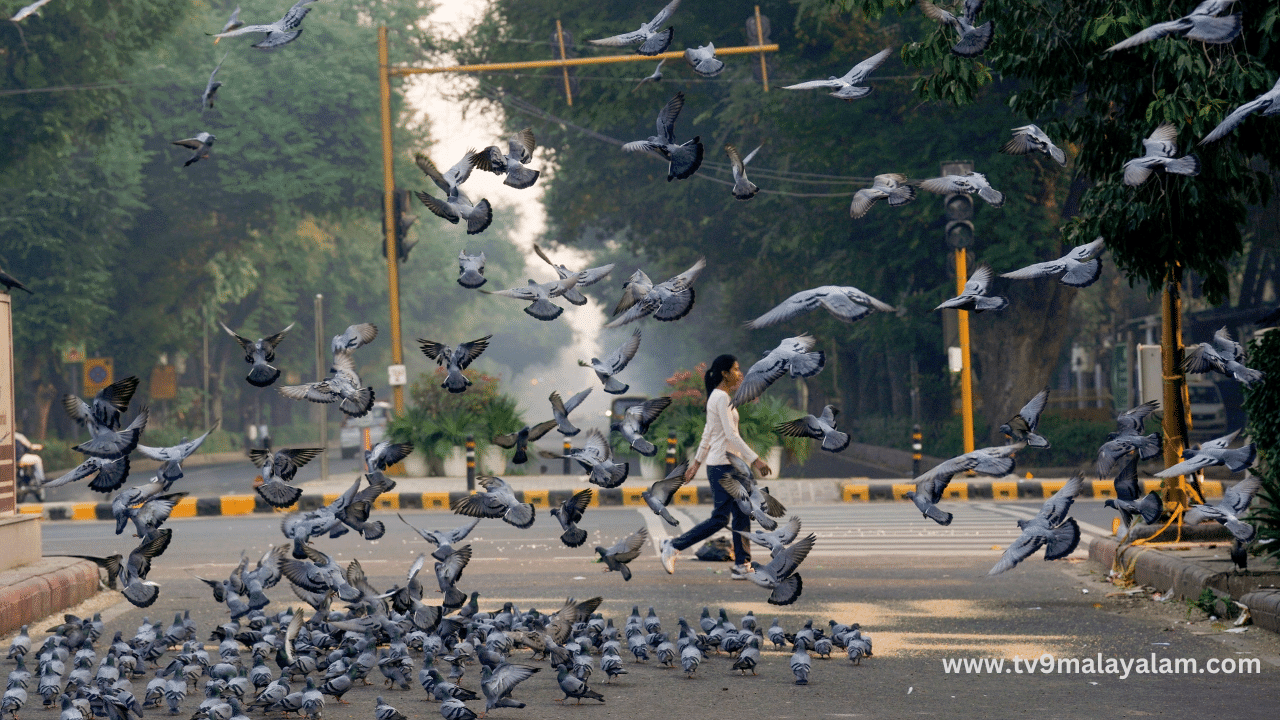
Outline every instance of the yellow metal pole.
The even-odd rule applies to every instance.
[[[962,359],[961,381],[963,437],[965,454],[975,450],[971,366],[968,310],[958,310],[958,328]],[[955,260],[956,268],[957,294],[963,293],[967,278],[966,253],[964,247],[956,250]]]
[[[390,83],[390,71],[388,47],[388,35],[386,26],[380,26],[378,34],[379,80],[380,89],[384,192],[384,226],[388,281],[391,334],[392,364],[399,365],[403,363],[401,335],[398,267],[399,259],[396,244],[396,219],[394,215],[394,185]],[[393,386],[394,415],[401,417],[404,413],[404,401],[403,386]]]
[[[565,92],[568,106],[572,106],[573,102],[567,65],[562,67]],[[560,59],[567,59],[562,30],[561,22],[558,18],[556,21],[557,33],[560,55]]]
[[[754,9],[757,34],[757,46],[764,41],[763,35],[760,9],[757,4]],[[768,92],[769,89],[767,71],[767,67],[764,53],[760,52],[760,63],[763,88],[764,92]]]
[[[1165,286],[1162,296],[1162,376],[1163,382],[1162,405],[1163,415],[1162,428],[1164,436],[1163,457],[1166,467],[1170,467],[1180,462],[1190,424],[1188,394],[1184,375],[1181,370],[1183,351],[1181,333],[1180,292],[1176,280],[1171,279]],[[1187,501],[1183,476],[1164,479],[1163,494],[1166,505],[1172,503],[1186,507]]]
[[[529,61],[452,66],[433,68],[423,68],[401,67],[389,68],[389,74],[399,76],[453,72],[475,72],[582,66],[628,62],[650,62],[656,59],[679,59],[684,57],[683,51],[671,51],[652,56],[638,55],[610,56],[537,61]],[[776,44],[720,48],[716,48],[716,55],[721,56],[771,52],[776,52],[780,47]]]

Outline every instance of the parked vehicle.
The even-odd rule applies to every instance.
[[[344,459],[354,457],[363,450],[364,437],[364,429],[369,428],[371,444],[375,444],[384,439],[387,427],[391,418],[391,408],[389,403],[379,401],[374,403],[368,414],[358,418],[346,418],[340,430],[340,441],[341,455]]]
[[[1188,377],[1188,389],[1191,418],[1191,440],[1198,442],[1223,436],[1228,432],[1226,408],[1220,391],[1216,384],[1205,377]]]

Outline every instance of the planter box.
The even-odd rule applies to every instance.
[[[495,445],[488,445],[478,460],[478,473],[497,476],[505,474],[507,465],[507,460],[505,454],[504,449]]]
[[[444,473],[446,477],[465,477],[467,473],[465,449],[461,446],[453,446],[450,453],[443,461]]]
[[[427,465],[426,458],[420,453],[414,453],[405,458],[402,463],[406,477],[413,478],[427,477]]]
[[[662,479],[665,475],[665,460],[660,456],[656,456],[651,458],[640,456],[639,467],[641,477],[645,480],[650,481]]]

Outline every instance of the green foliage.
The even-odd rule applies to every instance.
[[[1269,380],[1244,388],[1244,408],[1248,416],[1247,432],[1258,453],[1258,460],[1251,472],[1261,479],[1261,487],[1251,506],[1248,519],[1257,529],[1257,541],[1252,545],[1253,551],[1274,556],[1280,555],[1280,549],[1274,546],[1280,542],[1280,385],[1272,380],[1280,373],[1280,332],[1272,330],[1250,341],[1248,347],[1249,366],[1265,373]]]
[[[766,393],[756,400],[739,408],[739,430],[744,440],[760,454],[765,454],[771,446],[782,445],[787,461],[797,464],[802,464],[811,456],[817,440],[779,435],[775,429],[779,425],[794,419],[800,414],[778,395]],[[774,468],[775,473],[780,469]]]
[[[525,424],[514,397],[501,392],[499,379],[470,369],[462,371],[473,383],[464,393],[451,393],[440,386],[446,374],[444,368],[437,368],[434,372],[418,374],[410,386],[411,405],[404,416],[393,419],[389,426],[389,434],[398,442],[413,442],[416,452],[420,452],[428,459],[429,473],[436,475],[442,474],[441,461],[449,456],[453,447],[464,445],[468,436],[473,436],[478,453],[483,452],[494,436],[518,431]]]

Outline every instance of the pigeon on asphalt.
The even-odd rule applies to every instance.
[[[506,175],[503,184],[516,189],[522,189],[533,186],[541,172],[524,167],[532,160],[536,144],[535,137],[531,128],[524,128],[508,139],[508,151],[505,156],[498,146],[489,146],[471,156],[471,163],[476,169],[493,173],[497,175]]]
[[[618,463],[614,461],[612,450],[606,438],[598,429],[592,428],[588,433],[583,447],[570,449],[568,453],[562,456],[575,460],[589,473],[588,481],[605,488],[614,488],[620,486],[629,475],[629,462]]]
[[[938,310],[946,308],[970,311],[976,314],[1005,308],[1008,304],[1007,298],[1000,296],[986,296],[994,271],[988,266],[984,265],[978,267],[970,276],[964,287],[963,291],[957,296],[942,303],[934,309]]]
[[[281,449],[273,452],[269,448],[248,450],[249,459],[260,469],[263,482],[254,489],[271,507],[284,508],[293,505],[302,493],[301,488],[286,484],[292,480],[298,469],[317,456],[323,451],[319,448],[307,448]]]
[[[649,82],[660,82],[663,76],[662,74],[661,67],[665,62],[665,58],[659,61],[659,63],[653,72],[648,76],[640,80],[631,92],[634,92],[646,83]]]
[[[214,35],[215,39],[237,36],[250,33],[266,33],[265,38],[250,47],[268,50],[276,49],[291,42],[301,35],[303,30],[301,26],[304,18],[310,10],[309,5],[318,0],[297,0],[281,19],[270,24],[246,25]]]
[[[608,571],[617,571],[621,573],[624,581],[629,581],[633,575],[627,564],[638,557],[649,538],[648,531],[645,526],[641,526],[637,531],[621,539],[609,548],[598,546],[594,550],[600,557],[599,561],[605,563]]]
[[[749,329],[759,329],[792,319],[802,314],[823,307],[837,319],[849,323],[853,323],[869,315],[873,309],[885,312],[894,312],[896,308],[874,298],[855,287],[828,285],[797,292],[769,311],[745,325]]]
[[[340,411],[353,418],[361,417],[368,413],[374,402],[374,390],[370,387],[364,387],[355,371],[354,361],[348,349],[334,353],[331,374],[324,379],[316,382],[293,386],[283,386],[279,388],[279,393],[291,399],[326,404],[338,402]]]
[[[9,293],[15,288],[22,290],[30,294],[35,294],[18,280],[4,271],[0,269],[0,285],[3,285],[5,289],[4,292]]]
[[[1242,32],[1242,13],[1237,13],[1220,17],[1216,15],[1233,6],[1234,0],[1204,0],[1187,16],[1175,20],[1154,24],[1110,47],[1105,52],[1112,52],[1137,46],[1167,36],[1176,35],[1210,44],[1224,44],[1232,41]]]
[[[889,56],[892,52],[892,48],[886,48],[867,59],[863,60],[841,77],[830,76],[825,80],[808,81],[785,87],[783,89],[805,90],[812,89],[832,89],[831,96],[848,101],[864,97],[872,92],[872,87],[858,87],[861,83],[865,81],[868,75],[880,66]]]
[[[51,489],[63,486],[95,475],[89,485],[90,489],[100,492],[109,493],[119,488],[126,482],[130,468],[130,461],[127,454],[110,459],[91,456],[74,468],[58,478],[43,482],[43,488]]]
[[[1256,528],[1251,524],[1242,522],[1239,518],[1248,508],[1253,498],[1261,487],[1261,479],[1251,474],[1243,480],[1224,490],[1222,501],[1216,505],[1199,504],[1190,507],[1184,517],[1184,521],[1188,526],[1207,521],[1215,521],[1225,526],[1240,543],[1247,545],[1256,537]]]
[[[1066,153],[1053,142],[1037,125],[1032,124],[1012,129],[1013,137],[1001,148],[1000,152],[1011,155],[1026,155],[1037,152],[1048,155],[1061,166],[1066,166]]]
[[[744,158],[739,156],[737,149],[733,145],[725,144],[725,149],[731,163],[731,168],[734,184],[731,193],[738,200],[749,200],[758,193],[759,188],[746,177],[746,165],[751,161],[762,146],[758,146]]]
[[[788,605],[794,603],[802,593],[803,581],[797,570],[811,550],[817,538],[813,533],[785,548],[771,559],[770,562],[745,575],[747,579],[759,586],[772,591],[766,602],[775,605]]]
[[[130,376],[116,381],[96,393],[90,404],[73,395],[67,394],[62,397],[62,404],[69,417],[80,425],[87,427],[97,425],[109,430],[119,429],[122,415],[127,409],[140,381],[136,376]]]
[[[675,519],[667,509],[676,493],[686,482],[685,475],[688,465],[687,461],[679,464],[664,478],[654,482],[647,490],[642,491],[641,495],[648,507],[672,526],[679,526],[679,521]]]
[[[705,258],[700,258],[694,265],[684,272],[652,287],[631,305],[622,314],[606,324],[604,328],[613,328],[638,320],[651,314],[657,320],[667,322],[678,320],[686,316],[691,310],[695,301],[695,292],[692,286],[706,265]]]
[[[672,15],[680,5],[681,0],[672,0],[648,22],[641,24],[638,30],[597,40],[589,40],[588,42],[595,45],[614,47],[621,47],[640,44],[637,52],[642,55],[651,56],[665,52],[670,45],[673,36],[674,28],[669,26],[666,30],[658,30]]]
[[[1202,145],[1215,141],[1230,133],[1244,121],[1250,114],[1259,113],[1264,116],[1270,116],[1280,114],[1280,78],[1273,87],[1253,100],[1240,106],[1234,110],[1198,144]]]
[[[238,4],[231,14],[220,32],[225,33],[243,27],[244,23],[239,20],[240,7]],[[220,37],[215,37],[214,42],[215,45],[219,43],[221,39]]]
[[[484,277],[485,261],[485,255],[483,251],[476,255],[467,255],[465,249],[460,252],[458,257],[459,271],[458,284],[469,289],[477,289],[486,283],[488,278]]]
[[[768,489],[760,486],[750,466],[736,455],[727,454],[732,469],[729,474],[720,478],[719,482],[722,487],[737,503],[740,510],[751,517],[767,530],[771,531],[777,528],[776,518],[781,517],[787,512],[783,504],[769,494]]]
[[[188,166],[202,159],[209,159],[211,148],[216,139],[215,135],[205,132],[200,132],[195,137],[172,142],[172,144],[192,149],[194,152],[192,156],[184,162],[184,167]]]
[[[881,199],[886,199],[891,207],[898,207],[909,203],[916,199],[917,193],[915,186],[905,184],[907,180],[906,176],[894,173],[887,173],[874,176],[872,186],[858,190],[854,195],[850,208],[850,216],[854,219],[859,219],[865,216],[874,205]]]
[[[218,64],[212,72],[201,97],[201,111],[213,108],[215,95],[217,91],[224,83],[214,80],[221,66],[229,54],[229,51]]]
[[[696,48],[686,48],[684,52],[684,58],[693,69],[695,73],[703,77],[714,77],[722,73],[726,65],[715,57],[715,48],[713,42]]]
[[[1153,171],[1160,170],[1170,173],[1191,176],[1199,175],[1201,165],[1196,155],[1192,154],[1176,159],[1177,149],[1176,145],[1177,129],[1172,123],[1166,122],[1157,127],[1149,137],[1143,140],[1144,155],[1127,161],[1123,167],[1123,184],[1132,187],[1140,186],[1149,178]]]
[[[801,529],[801,519],[797,516],[792,516],[787,523],[772,531],[734,531],[740,536],[769,550],[772,557],[776,557],[790,544],[795,541]]]
[[[1050,388],[1046,388],[1038,393],[1013,417],[1008,422],[998,427],[999,431],[1010,438],[1014,442],[1025,442],[1028,446],[1043,449],[1050,449],[1049,441],[1035,432],[1037,428],[1040,415],[1045,409]]]
[[[581,429],[572,425],[568,418],[568,414],[578,407],[591,392],[593,388],[588,388],[570,397],[568,401],[562,400],[558,392],[554,392],[548,397],[552,407],[553,416],[558,432],[564,436],[569,437],[577,435]]]
[[[683,92],[679,92],[661,109],[656,122],[657,134],[645,140],[629,142],[623,145],[622,149],[627,152],[637,152],[644,151],[669,162],[668,182],[674,179],[685,179],[693,175],[701,165],[704,153],[704,148],[698,136],[681,144],[675,142],[674,130],[675,122],[684,104],[685,97]]]
[[[795,678],[795,685],[808,685],[811,668],[811,658],[803,646],[795,651],[790,659],[790,667]]]
[[[575,274],[577,278],[577,284],[562,295],[567,301],[576,306],[581,306],[587,304],[587,298],[580,293],[579,288],[587,287],[596,284],[608,276],[616,265],[612,263],[598,267],[575,272],[570,270],[565,266],[554,263],[535,242],[534,249],[536,254],[555,269],[560,278],[564,279]]]
[[[1205,442],[1197,449],[1189,448],[1182,450],[1183,461],[1154,474],[1157,478],[1167,478],[1193,474],[1209,466],[1224,465],[1232,472],[1239,472],[1252,466],[1257,455],[1254,443],[1248,443],[1237,449],[1228,449],[1241,430],[1236,430],[1228,435]]]
[[[474,711],[469,708],[459,699],[452,697],[445,697],[441,702],[440,713],[445,720],[475,720],[478,716]]]
[[[577,275],[541,285],[529,278],[527,286],[500,291],[491,291],[479,290],[483,293],[512,298],[532,303],[523,310],[528,315],[542,321],[550,321],[560,317],[564,309],[550,302],[551,298],[560,297],[577,285]]]
[[[162,554],[168,547],[172,537],[172,529],[165,528],[142,540],[138,547],[131,551],[127,559],[119,565],[118,579],[121,585],[121,592],[134,606],[146,608],[152,605],[158,597],[160,585],[146,580],[151,568],[151,561]]]
[[[275,349],[295,323],[292,323],[280,332],[252,341],[237,334],[224,324],[220,323],[224,330],[239,343],[244,353],[245,361],[251,365],[251,371],[245,379],[251,384],[257,387],[267,387],[274,383],[282,372],[271,364],[275,359]]]
[[[782,340],[777,347],[765,353],[763,358],[752,365],[748,370],[740,385],[731,398],[731,407],[739,407],[757,398],[775,381],[788,374],[792,377],[812,377],[822,370],[825,365],[825,354],[821,351],[812,351],[817,340],[806,334]]]
[[[671,397],[659,397],[630,406],[625,410],[621,421],[612,423],[610,427],[611,431],[620,433],[630,444],[635,451],[646,457],[653,457],[658,451],[654,444],[643,437],[648,428],[671,403]]]
[[[140,444],[136,447],[137,451],[149,459],[163,463],[157,471],[157,478],[163,482],[166,490],[175,481],[183,477],[182,462],[195,453],[212,432],[219,427],[221,421],[215,421],[214,425],[202,435],[193,440],[183,437],[177,445],[166,447],[153,447]]]
[[[582,680],[571,674],[567,666],[563,664],[558,667],[558,683],[565,696],[557,701],[562,702],[572,697],[577,699],[579,705],[583,699],[592,699],[605,702],[604,696],[590,689]],[[678,4],[679,0],[672,0]]]
[[[952,477],[959,472],[971,471],[999,478],[1013,471],[1015,465],[1014,454],[1026,446],[1025,441],[1009,445],[984,448],[949,459],[931,469],[916,479],[916,490],[905,493],[904,497],[913,502],[923,515],[944,526],[949,525],[953,516],[937,507],[937,503],[941,501]]]
[[[1067,556],[1077,548],[1080,538],[1080,529],[1075,520],[1067,515],[1076,497],[1083,487],[1083,474],[1077,474],[1044,503],[1038,514],[1030,520],[1018,520],[1017,525],[1023,532],[1007,549],[988,575],[996,575],[1011,569],[1041,548],[1045,547],[1045,561],[1054,560]]]
[[[785,437],[804,437],[821,440],[821,449],[834,453],[842,452],[851,442],[851,436],[836,429],[836,416],[839,412],[834,406],[826,405],[819,416],[807,415],[786,423],[782,423],[774,427],[774,431]]]
[[[925,179],[918,183],[921,188],[930,192],[946,195],[955,193],[976,194],[992,206],[998,208],[1002,206],[1005,200],[1004,194],[994,189],[987,180],[983,173],[971,172],[964,175],[948,175],[936,178]]]
[[[499,707],[524,708],[526,704],[510,698],[510,694],[517,685],[541,670],[541,668],[518,664],[510,664],[504,661],[495,667],[491,668],[484,666],[481,671],[481,688],[486,701],[485,714]]]
[[[1147,460],[1159,455],[1162,449],[1162,436],[1158,432],[1143,436],[1144,419],[1160,406],[1157,400],[1150,400],[1117,416],[1118,431],[1109,434],[1107,441],[1100,447],[1098,457],[1098,472],[1100,477],[1107,478],[1118,462],[1136,449],[1138,459]]]
[[[349,326],[343,333],[333,337],[331,343],[331,350],[334,355],[344,351],[353,351],[370,343],[377,337],[378,331],[377,327],[370,323],[361,323]]]
[[[603,385],[604,392],[616,395],[626,394],[630,386],[617,380],[614,376],[624,370],[637,353],[641,339],[641,329],[636,329],[630,338],[603,360],[593,357],[589,364],[581,360],[577,361],[580,366],[592,368]]]
[[[511,486],[500,478],[491,476],[481,476],[476,479],[484,490],[460,498],[453,503],[451,508],[455,513],[471,517],[500,519],[518,528],[525,529],[532,525],[536,516],[535,508],[532,504],[519,502]]]
[[[1204,343],[1187,347],[1182,365],[1184,371],[1197,374],[1209,373],[1211,370],[1230,377],[1246,385],[1250,385],[1263,379],[1264,373],[1244,366],[1245,357],[1243,347],[1231,338],[1225,326],[1215,332],[1212,343]]]
[[[512,460],[513,464],[523,464],[528,461],[527,448],[527,442],[536,442],[557,426],[556,420],[548,420],[531,427],[527,426],[523,427],[517,432],[496,436],[492,439],[493,444],[506,449],[516,448]]]
[[[951,48],[951,52],[959,57],[972,58],[981,55],[990,44],[994,34],[994,21],[990,20],[979,26],[975,25],[978,13],[984,4],[984,0],[964,0],[963,13],[958,17],[926,0],[918,0],[920,7],[926,16],[957,31],[960,35],[959,41]]]
[[[462,393],[473,383],[461,373],[487,349],[491,334],[478,339],[460,344],[454,348],[435,341],[421,339],[417,340],[424,355],[436,362],[437,366],[446,368],[447,374],[440,387],[447,389],[450,393]]]
[[[558,508],[552,508],[549,513],[556,517],[564,531],[560,538],[565,545],[572,548],[581,546],[587,539],[587,532],[576,526],[577,522],[581,521],[583,514],[591,502],[593,497],[592,489],[585,489],[575,493],[564,501]]]
[[[1064,256],[1056,260],[1034,264],[1011,272],[1000,274],[1003,278],[1023,280],[1040,278],[1061,274],[1060,282],[1071,287],[1089,287],[1100,277],[1101,271],[1100,257],[1105,251],[1105,241],[1099,236],[1094,241],[1074,248]]]
[[[400,519],[426,541],[436,546],[431,555],[437,560],[444,560],[453,550],[453,544],[461,542],[479,523],[479,518],[467,524],[451,530],[442,530],[436,531],[420,529],[412,525],[398,513]]]

